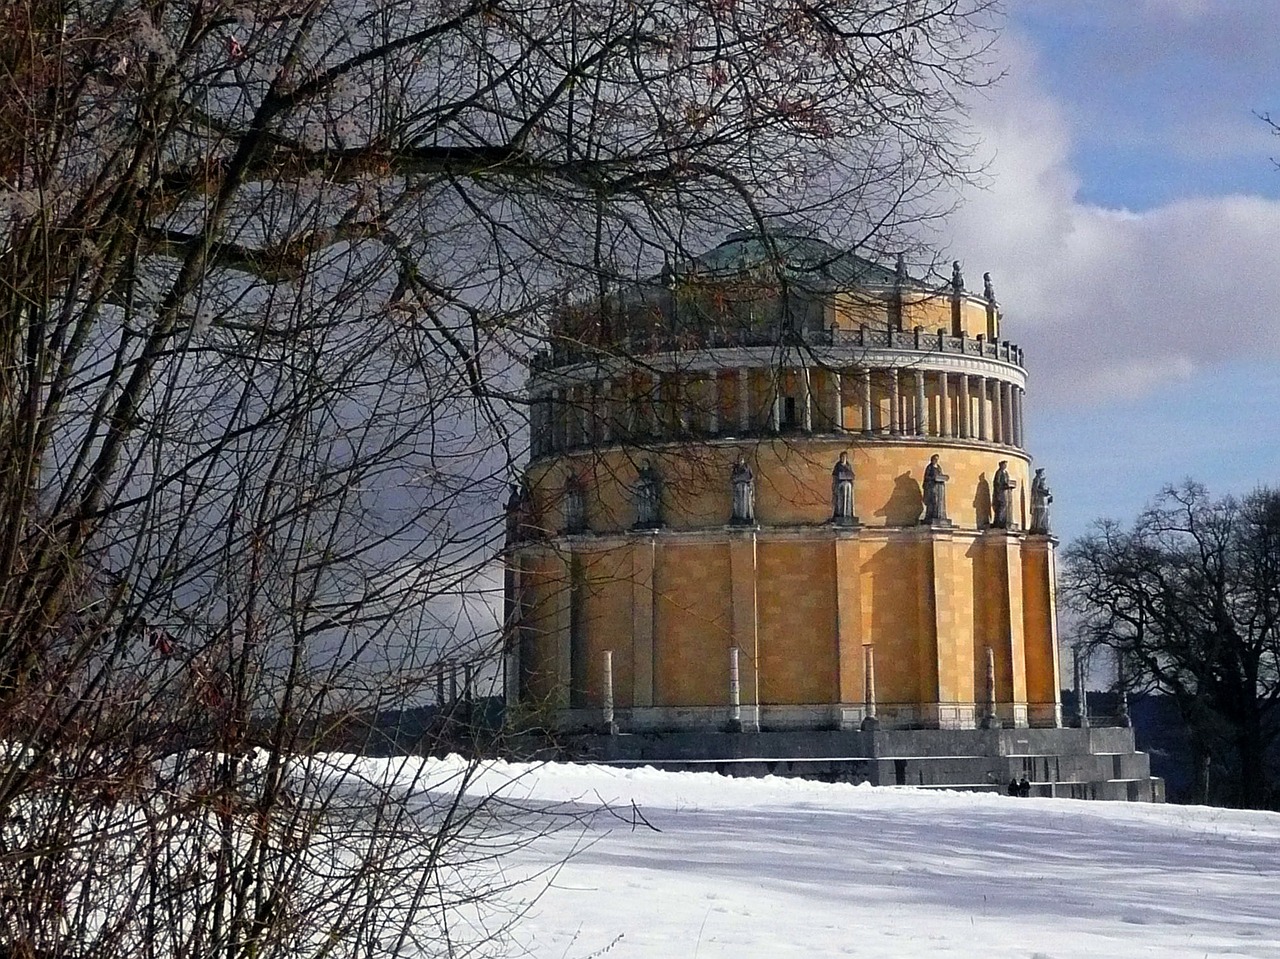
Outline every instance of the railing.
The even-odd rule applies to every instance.
[[[950,353],[990,358],[1024,366],[1023,350],[1008,341],[987,340],[984,336],[950,335],[941,330],[929,332],[920,327],[909,330],[894,330],[862,326],[854,331],[833,326],[822,330],[776,329],[719,330],[672,332],[648,334],[631,333],[614,345],[595,347],[583,344],[558,342],[534,355],[530,366],[536,371],[616,356],[634,356],[690,350],[744,347],[834,347]]]

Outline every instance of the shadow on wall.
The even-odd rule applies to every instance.
[[[976,527],[981,530],[990,527],[992,502],[990,485],[985,472],[979,474],[976,492],[972,504],[975,511]]]
[[[912,526],[918,522],[923,512],[923,495],[920,483],[909,471],[896,477],[892,494],[882,509],[877,511],[875,515],[884,516],[888,526]]]

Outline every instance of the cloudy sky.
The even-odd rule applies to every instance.
[[[1191,475],[1217,493],[1244,492],[1260,484],[1280,485],[1280,364],[1280,167],[1280,142],[1256,114],[1280,111],[1280,3],[1275,0],[1007,0],[1009,20],[993,56],[1008,69],[1005,78],[971,113],[990,159],[988,188],[974,191],[949,226],[951,256],[961,259],[970,288],[990,270],[1005,313],[1004,335],[1026,348],[1032,380],[1028,397],[1028,435],[1038,465],[1045,466],[1054,489],[1057,533],[1070,540],[1101,515],[1129,522],[1159,487]]]

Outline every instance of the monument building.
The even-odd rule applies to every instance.
[[[509,707],[565,732],[621,733],[650,744],[684,734],[684,758],[725,748],[718,736],[784,734],[792,752],[808,753],[819,740],[801,733],[1058,729],[1062,727],[1049,484],[1026,447],[1024,412],[1028,383],[1021,350],[1003,338],[1002,314],[988,276],[980,294],[967,288],[957,263],[949,283],[935,284],[835,248],[799,229],[736,233],[704,255],[627,289],[564,309],[528,381],[532,457],[507,506],[507,696]],[[783,749],[757,739],[755,749]]]

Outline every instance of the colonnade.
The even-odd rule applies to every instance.
[[[671,439],[789,433],[861,433],[866,436],[955,438],[1024,448],[1024,387],[1001,378],[982,374],[923,368],[834,368],[803,366],[765,369],[743,367],[715,372],[632,372],[619,377],[546,389],[532,399],[530,415],[534,457],[566,450],[635,439]]]

